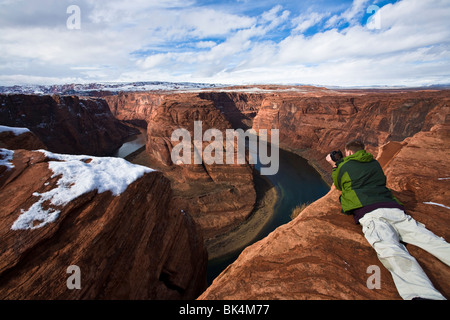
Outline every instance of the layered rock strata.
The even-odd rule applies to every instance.
[[[0,148],[12,150],[20,149],[31,150],[43,149],[47,149],[43,142],[32,132],[25,128],[17,128],[4,126],[0,126]]]
[[[328,165],[324,160],[326,154],[335,149],[342,149],[347,141],[358,138],[362,139],[370,151],[375,151],[377,147],[389,141],[400,141],[418,132],[429,129],[435,124],[442,124],[450,121],[450,109],[448,92],[424,92],[382,93],[325,93],[319,97],[283,97],[278,101],[270,101],[266,107],[262,107],[252,123],[255,128],[271,126],[280,129],[280,143],[304,156],[323,171]]]
[[[129,121],[133,123],[140,124],[142,126],[146,126],[147,120],[158,106],[162,104],[167,94],[146,92],[138,93],[136,92],[132,93],[122,92],[117,95],[104,96],[104,99],[108,104],[112,113],[117,119]]]
[[[335,149],[343,149],[345,143],[352,138],[363,138],[369,151],[376,153],[378,146],[390,141],[400,141],[422,130],[429,130],[433,124],[450,122],[450,112],[448,91],[419,91],[405,90],[365,91],[361,90],[349,91],[328,90],[324,88],[279,86],[259,86],[257,87],[237,87],[191,93],[176,94],[172,93],[125,93],[106,98],[116,116],[124,120],[145,119],[149,126],[147,151],[157,163],[164,167],[163,171],[175,182],[175,189],[188,198],[189,210],[201,212],[200,216],[214,217],[215,222],[211,224],[208,219],[195,219],[206,228],[220,230],[222,224],[218,221],[225,219],[219,214],[213,213],[211,202],[217,202],[217,207],[230,205],[212,196],[213,190],[221,191],[221,179],[214,178],[213,172],[221,169],[228,171],[228,166],[174,166],[169,159],[174,143],[169,140],[174,129],[185,126],[192,133],[194,120],[203,120],[203,130],[211,128],[223,129],[228,128],[279,129],[281,146],[306,158],[322,175],[325,180],[331,184],[328,165],[324,160],[326,154]],[[224,174],[222,182],[241,185],[250,182],[247,176]],[[253,193],[250,201],[239,197],[242,193],[238,191],[236,198],[232,197],[230,211],[242,206],[249,208],[253,198]],[[194,187],[189,181],[207,181],[212,179],[215,184]],[[189,196],[189,190],[210,190],[201,194],[201,198]],[[241,214],[236,221],[241,221],[247,214]],[[231,227],[231,220],[223,225],[225,230],[227,225]]]
[[[172,185],[177,196],[176,202],[179,208],[191,213],[194,219],[198,223],[204,234],[205,238],[213,237],[226,231],[244,221],[252,211],[256,200],[256,193],[254,188],[252,167],[246,162],[242,164],[237,164],[237,147],[236,143],[231,149],[234,161],[230,164],[226,160],[226,130],[233,128],[222,113],[209,101],[204,100],[195,95],[184,94],[167,97],[148,119],[148,135],[146,152],[154,162],[158,164],[167,177],[172,181]],[[223,152],[222,163],[213,162],[209,163],[201,156],[201,163],[195,164],[195,155],[204,151],[213,142],[203,140],[204,132],[209,129],[216,129],[223,135],[220,148]],[[186,141],[191,151],[188,163],[173,163],[172,154],[173,148],[181,142]],[[189,133],[190,141],[179,140],[172,141],[172,134],[178,129],[184,129]],[[195,143],[195,121],[202,124],[197,133],[200,137],[199,144]]]
[[[214,102],[217,108],[224,110],[225,115],[235,124],[245,124],[255,129],[279,129],[281,146],[299,154],[309,160],[323,175],[330,182],[327,173],[328,164],[324,160],[324,155],[338,148],[342,149],[347,141],[361,137],[371,151],[376,152],[377,147],[389,141],[400,141],[418,132],[431,129],[432,125],[448,123],[450,119],[449,91],[417,90],[330,90],[323,88],[306,87],[258,86],[257,88],[245,87],[232,90],[199,94],[204,98]]]
[[[169,181],[161,173],[132,165],[121,159],[81,156],[57,155],[45,152],[0,149],[0,299],[86,299],[194,299],[205,289],[207,256],[202,237],[190,216],[172,206],[173,196]]]
[[[31,206],[37,195],[57,186],[58,177],[53,177],[47,159],[40,153],[2,151],[2,162],[14,164],[0,166],[0,201],[5,204],[2,210],[4,269],[0,275],[0,290],[6,299],[22,296],[43,297],[54,292],[56,298],[192,298],[201,291],[205,252],[195,244],[202,242],[189,216],[193,216],[206,238],[225,232],[248,217],[254,205],[254,190],[250,165],[172,164],[171,153],[175,144],[170,138],[174,130],[185,127],[193,138],[193,121],[203,121],[202,133],[211,128],[222,130],[232,128],[279,129],[282,146],[303,155],[321,171],[324,177],[329,177],[329,166],[323,159],[330,150],[340,148],[351,138],[362,138],[384,166],[389,184],[411,215],[448,240],[448,186],[449,96],[447,91],[337,91],[315,88],[262,87],[257,90],[242,88],[237,91],[224,90],[194,94],[125,94],[106,98],[115,115],[122,120],[148,122],[147,162],[157,165],[169,181],[154,171],[133,182],[119,198],[107,192],[90,192],[60,209],[59,218],[41,228],[21,231],[9,229],[21,212]],[[237,261],[225,270],[201,298],[208,299],[399,299],[389,273],[381,265],[352,218],[339,214],[338,192],[332,188],[329,194],[306,208],[294,221],[275,230],[271,235],[245,250]],[[105,101],[70,97],[32,97],[17,95],[1,97],[1,125],[30,128],[52,151],[95,154],[108,151],[115,137],[110,133],[121,127],[108,111],[104,112]],[[408,245],[408,250],[416,256],[435,285],[445,295],[449,297],[448,268],[420,249]],[[87,279],[101,279],[102,289],[94,280],[86,291],[66,291],[67,265],[79,265],[83,276],[88,269]],[[381,289],[368,289],[369,266],[379,266],[381,271]],[[144,280],[135,278],[145,268],[153,270]],[[144,254],[143,246],[150,250],[159,259],[153,260]],[[156,218],[144,213],[143,207],[155,208]],[[57,278],[57,285],[46,282],[47,276]],[[123,258],[134,261],[132,267],[121,262]],[[170,183],[174,192],[168,198],[164,190],[170,190]],[[98,242],[105,255],[95,252]],[[137,229],[136,234],[128,240],[129,231]],[[44,261],[57,261],[54,266]],[[43,202],[43,210],[51,204]],[[67,239],[75,239],[75,246]],[[98,266],[93,272],[92,262]],[[119,280],[117,274],[128,280]]]

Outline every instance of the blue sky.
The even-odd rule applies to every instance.
[[[354,0],[333,1],[329,0],[288,1],[254,0],[128,0],[0,0],[0,85],[31,83],[39,84],[129,81],[175,81],[241,84],[271,83],[276,84],[306,84],[334,86],[402,85],[409,86],[450,83],[450,0],[400,0],[396,1]],[[79,7],[79,29],[68,28],[67,21],[75,16],[66,10],[71,4]]]

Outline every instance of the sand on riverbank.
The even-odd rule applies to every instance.
[[[271,219],[273,215],[275,205],[278,199],[278,193],[274,185],[266,177],[262,176],[254,169],[254,180],[257,197],[255,207],[248,219],[228,232],[206,241],[205,244],[208,251],[209,260],[216,259],[236,252],[246,247],[255,239],[265,226]]]

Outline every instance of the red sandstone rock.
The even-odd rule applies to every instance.
[[[189,127],[196,120],[204,120],[204,129],[215,127],[226,128],[232,126],[262,128],[279,128],[282,145],[302,154],[323,171],[330,168],[322,159],[331,149],[342,148],[348,138],[362,136],[371,151],[389,141],[406,139],[404,143],[392,143],[383,146],[380,160],[386,167],[389,185],[404,204],[408,212],[432,230],[449,240],[447,210],[449,197],[446,175],[448,168],[448,130],[444,127],[434,127],[431,132],[420,132],[449,121],[448,91],[392,92],[335,91],[318,88],[264,87],[249,92],[231,92],[176,95],[168,97],[126,94],[113,109],[116,116],[127,120],[152,118],[149,128],[149,151],[164,169],[164,174],[171,179],[176,194],[168,200],[162,191],[168,188],[168,182],[160,174],[152,173],[131,185],[125,193],[130,197],[115,197],[106,193],[84,195],[65,208],[60,222],[45,229],[19,233],[19,243],[5,227],[14,220],[7,212],[21,209],[14,204],[32,201],[31,193],[55,185],[57,178],[52,178],[42,154],[16,151],[13,171],[0,166],[0,196],[3,237],[7,246],[2,248],[2,264],[15,265],[0,274],[0,296],[11,298],[17,295],[39,296],[54,292],[57,298],[164,297],[192,297],[198,290],[199,278],[191,272],[184,276],[179,270],[194,260],[203,261],[189,243],[177,250],[175,235],[182,222],[177,214],[184,208],[187,217],[192,214],[208,237],[244,220],[249,211],[253,189],[250,183],[248,167],[230,168],[197,165],[187,166],[172,166],[169,156],[172,145],[170,138],[173,129],[181,125]],[[294,221],[275,230],[271,235],[245,250],[236,263],[227,268],[200,298],[207,299],[392,299],[399,298],[389,273],[381,265],[352,218],[339,214],[338,191],[332,190],[329,194],[311,205]],[[68,274],[64,273],[67,264],[73,264],[72,255],[84,270],[89,269],[87,277],[109,283],[102,290],[95,281],[85,293],[63,292]],[[448,268],[419,249],[411,246],[410,250],[418,259],[437,288],[449,297]],[[156,257],[169,257],[142,281],[130,273],[154,266],[155,260],[142,254],[149,233],[152,244],[168,243],[156,249]],[[366,268],[371,265],[380,265],[382,272],[381,290],[368,290]],[[22,115],[31,114],[40,108],[28,108],[26,113],[16,113],[12,126],[26,126],[19,123]],[[196,231],[181,231],[179,237],[201,242]],[[120,273],[130,265],[124,265],[122,257],[135,262],[129,274]],[[143,207],[154,208],[157,217],[145,215]],[[69,111],[59,116],[73,120],[73,114]],[[41,98],[31,98],[34,105],[44,104]],[[24,106],[18,95],[12,105]],[[148,224],[171,229],[149,229]],[[197,289],[185,289],[190,280]],[[47,274],[58,281],[46,283]],[[63,109],[61,101],[57,98],[56,106]],[[143,190],[152,190],[150,197],[144,194]],[[143,287],[151,287],[153,291],[145,293]],[[130,230],[138,230],[129,239]],[[45,282],[44,289],[35,284]],[[194,227],[187,222],[189,230]],[[127,101],[135,101],[129,106]]]
[[[279,86],[259,86],[255,88],[251,87],[233,88],[217,92],[202,93],[201,97],[213,101],[217,108],[222,108],[232,124],[244,123],[256,129],[266,129],[275,128],[280,130],[280,145],[299,154],[309,160],[325,177],[328,165],[324,159],[326,154],[337,148],[343,149],[346,142],[355,138],[362,138],[370,151],[376,152],[377,147],[389,141],[400,141],[423,130],[428,130],[434,125],[450,122],[450,91],[384,90],[328,90],[324,88]],[[239,90],[238,94],[232,90]]]
[[[81,195],[58,209],[62,212],[55,221],[33,230],[13,230],[12,226],[24,210],[36,202],[38,195],[56,188],[61,176],[55,176],[49,167],[50,161],[43,153],[16,150],[12,159],[7,160],[15,167],[5,170],[4,164],[0,169],[0,299],[192,299],[198,296],[205,288],[207,255],[203,245],[203,240],[190,216],[171,206],[173,197],[169,181],[158,171],[147,173],[129,185],[124,192],[116,196],[109,191],[99,193],[97,189]],[[68,290],[67,280],[71,275],[66,269],[73,265],[79,266],[81,274],[81,289]],[[50,203],[43,203],[42,208],[50,207]],[[93,160],[85,159],[87,165]]]
[[[450,153],[450,125],[436,125],[428,132],[420,132],[404,141],[404,146],[386,167],[385,172],[388,178],[388,187],[395,191],[397,196],[405,205],[406,211],[436,234],[443,237],[450,243],[450,208],[450,163],[449,159]],[[419,262],[437,289],[441,291],[447,299],[450,298],[450,268],[428,253],[417,247],[408,244],[407,248],[413,256],[418,257]]]
[[[332,91],[317,97],[312,97],[297,95],[283,95],[276,102],[276,108],[272,107],[261,108],[253,123],[254,128],[263,128],[269,126],[280,129],[280,141],[281,145],[297,151],[324,170],[329,166],[324,160],[324,155],[333,150],[338,148],[342,149],[347,141],[357,138],[362,138],[371,151],[375,151],[376,147],[390,141],[400,141],[422,130],[429,130],[432,125],[449,121],[448,116],[450,112],[448,101],[450,100],[449,91],[436,92],[376,93],[367,93],[363,91],[358,94],[352,93],[337,93]]]
[[[11,149],[9,150],[22,149],[29,150],[48,149],[39,138],[35,134],[30,131],[17,135],[10,131],[0,132],[0,148]]]
[[[375,252],[366,241],[359,225],[355,225],[352,217],[341,214],[338,199],[340,192],[333,188],[328,194],[308,207],[293,221],[278,228],[264,239],[246,248],[236,261],[226,269],[198,299],[389,299],[400,299],[389,272],[382,265],[378,260]],[[388,166],[384,168],[387,175],[388,185],[405,205],[407,212],[438,235],[450,240],[448,211],[450,195],[449,181],[447,174],[450,170],[448,158],[450,126],[437,126],[429,132],[421,132],[405,140],[404,144],[397,144],[381,147],[380,162]],[[450,297],[450,268],[419,248],[409,245],[408,249],[419,261],[435,286],[439,290],[448,298]],[[370,265],[379,265],[381,272],[381,289],[369,289],[366,284],[369,276],[367,270]],[[426,202],[438,203],[448,207],[430,204]]]
[[[149,130],[147,150],[158,163],[165,165],[164,171],[180,182],[174,188],[178,190],[189,190],[189,181],[208,181],[211,177],[212,168],[197,166],[188,166],[174,170],[170,160],[170,153],[174,144],[169,139],[175,128],[182,126],[192,129],[193,121],[203,116],[204,128],[223,128],[228,127],[222,118],[226,118],[233,128],[280,129],[280,146],[298,153],[310,161],[329,183],[328,164],[324,159],[326,154],[334,149],[343,148],[345,143],[352,138],[363,137],[368,149],[375,153],[378,146],[393,140],[400,141],[422,130],[429,130],[433,124],[449,122],[449,91],[376,90],[356,90],[338,91],[315,87],[269,86],[251,87],[247,86],[205,91],[198,94],[188,93],[183,94],[163,93],[128,93],[106,98],[114,113],[122,119],[145,119],[149,124]],[[202,197],[205,201],[198,202],[195,197],[189,199],[190,210],[197,211],[200,206],[202,214],[208,211],[208,203],[220,200]],[[212,226],[207,222],[196,219],[197,222]],[[213,102],[215,110],[205,100]],[[202,107],[194,112],[195,104]],[[214,228],[218,228],[220,224],[214,224]],[[218,111],[224,116],[219,118]],[[217,219],[221,215],[214,215]]]
[[[108,104],[114,116],[120,120],[129,120],[133,121],[140,120],[146,121],[151,115],[154,109],[161,105],[165,98],[165,94],[157,93],[150,93],[144,92],[140,93],[120,93],[117,95],[103,97]]]
[[[252,168],[247,164],[208,164],[204,162],[200,164],[193,164],[194,148],[192,147],[192,160],[190,164],[177,165],[172,163],[171,155],[173,147],[179,142],[170,141],[174,130],[183,128],[189,131],[193,142],[194,136],[194,121],[202,121],[202,135],[208,129],[213,128],[221,131],[225,140],[225,130],[233,128],[224,116],[211,102],[201,99],[196,94],[185,94],[183,95],[171,95],[154,111],[148,121],[148,141],[146,151],[161,167],[162,171],[171,179],[173,188],[178,196],[176,200],[177,205],[190,213],[203,231],[205,238],[213,237],[243,222],[252,211],[256,200],[256,193],[254,188]],[[211,142],[203,142],[203,149]]]
[[[131,135],[140,133],[139,131],[124,124],[113,117],[104,99],[83,99],[73,96],[0,95],[0,124],[13,127],[24,127],[29,129],[47,146],[50,151],[61,153],[74,154],[109,155],[121,146],[124,140]]]

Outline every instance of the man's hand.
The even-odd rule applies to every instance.
[[[331,159],[331,155],[329,153],[326,158],[326,161],[332,165],[334,168],[336,165],[336,163]]]

